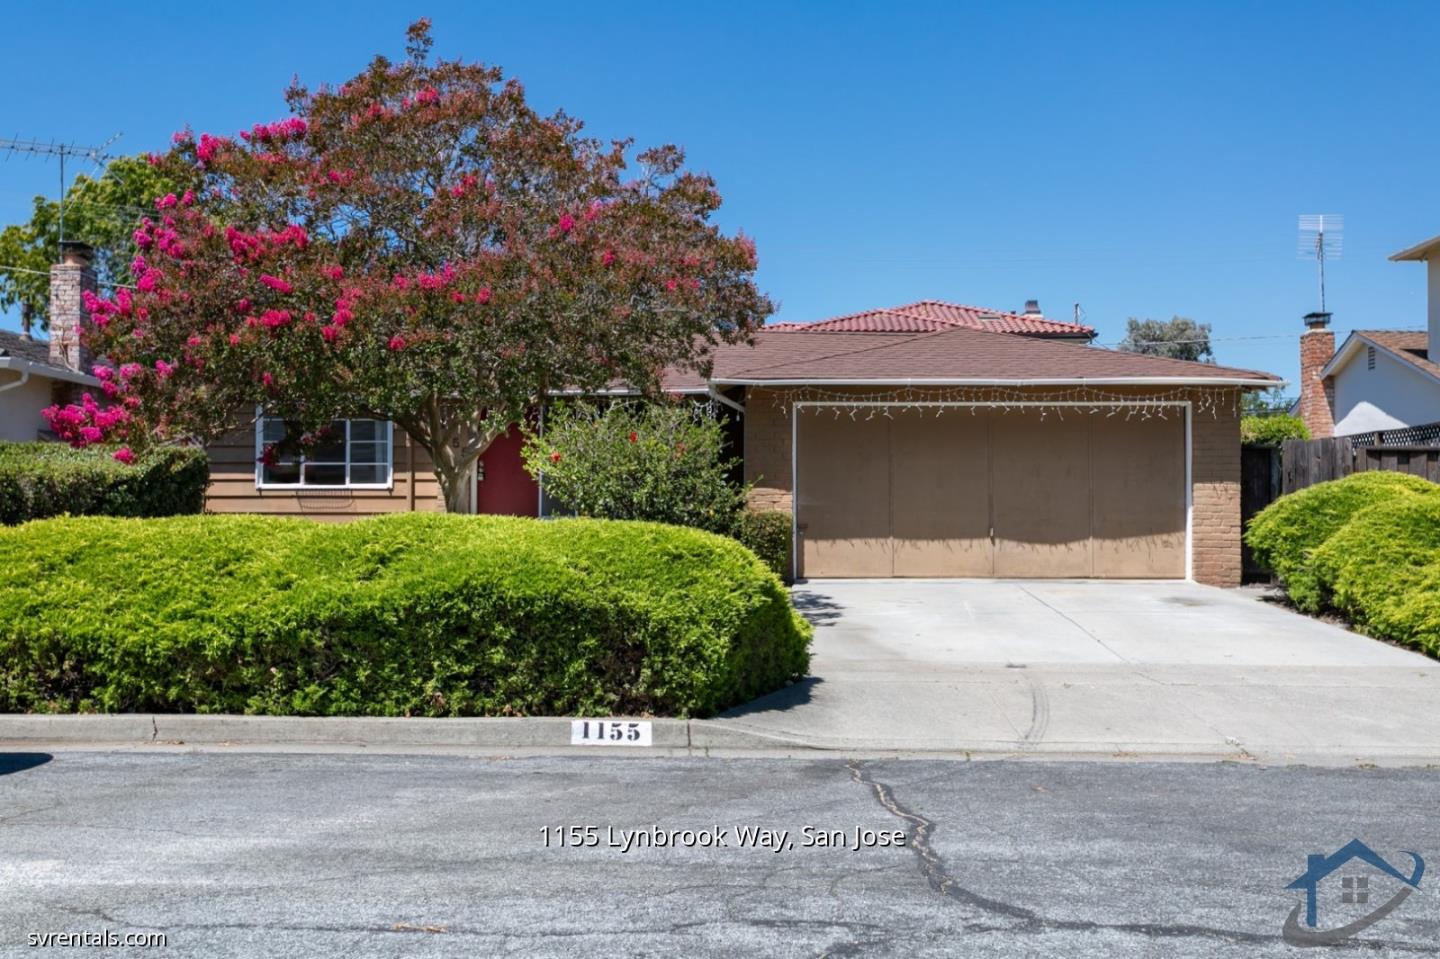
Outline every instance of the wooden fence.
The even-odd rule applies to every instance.
[[[1350,436],[1313,440],[1284,440],[1281,458],[1282,470],[1281,492],[1287,494],[1321,482],[1341,478],[1355,472],[1370,470],[1382,470],[1407,473],[1440,483],[1440,447],[1432,445],[1417,445],[1353,446]]]

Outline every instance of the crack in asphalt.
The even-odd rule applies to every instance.
[[[1105,923],[1086,920],[1070,920],[1047,917],[1032,909],[990,898],[963,886],[951,875],[945,859],[930,842],[938,822],[904,806],[895,796],[893,787],[867,775],[862,762],[850,759],[846,764],[853,782],[868,787],[881,807],[893,816],[909,825],[908,846],[919,861],[920,870],[931,889],[951,900],[1015,922],[1006,925],[968,926],[966,930],[1031,934],[1047,932],[1115,932],[1155,939],[1180,939],[1199,938],[1251,944],[1270,944],[1284,942],[1280,933],[1266,934],[1192,924],[1140,923]],[[1440,953],[1440,947],[1428,944],[1350,938],[1331,947],[1395,950],[1432,954]]]

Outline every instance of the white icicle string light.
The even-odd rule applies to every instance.
[[[847,413],[855,421],[862,407],[872,405],[868,419],[880,414],[893,419],[894,409],[923,414],[933,411],[936,418],[947,410],[967,410],[973,416],[980,407],[998,408],[1004,414],[1019,410],[1038,411],[1043,419],[1051,411],[1062,420],[1066,411],[1148,420],[1154,416],[1164,420],[1178,411],[1177,404],[1188,403],[1196,413],[1239,415],[1239,391],[1233,388],[1215,389],[1188,387],[1138,393],[1123,393],[1089,387],[1029,390],[1003,387],[907,387],[884,390],[859,390],[852,392],[815,387],[767,389],[776,405],[788,416],[792,403],[832,409],[837,419]]]

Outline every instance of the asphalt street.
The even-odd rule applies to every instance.
[[[162,949],[71,949],[80,954],[271,957],[372,956],[1289,956],[1298,951],[1281,940],[1282,924],[1301,896],[1283,887],[1306,869],[1306,858],[1359,838],[1387,856],[1414,849],[1440,863],[1436,769],[1268,768],[1255,765],[913,761],[530,758],[158,751],[10,753],[0,766],[0,955],[37,955],[31,937],[52,933],[164,933]],[[1440,902],[1422,881],[1419,895],[1336,951],[1356,955],[1440,954]]]

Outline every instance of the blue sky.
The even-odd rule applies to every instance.
[[[1412,328],[1424,325],[1423,270],[1385,256],[1440,232],[1440,4],[1428,3],[694,3],[250,3],[227,9],[195,3],[100,4],[9,3],[0,56],[11,92],[1,134],[98,142],[121,130],[123,152],[162,149],[180,126],[225,134],[285,114],[281,92],[293,73],[310,83],[347,79],[377,51],[400,56],[406,22],[423,14],[433,18],[438,54],[497,63],[522,80],[538,108],[564,107],[597,134],[684,145],[692,166],[714,174],[727,201],[721,220],[758,240],[762,286],[780,303],[779,320],[806,320],[928,297],[1010,310],[1035,297],[1049,315],[1067,319],[1077,301],[1105,344],[1121,338],[1126,317],[1186,315],[1213,325],[1218,361],[1295,376],[1300,316],[1316,306],[1314,264],[1296,256],[1296,216],[1336,212],[1346,216],[1345,256],[1329,266],[1329,301],[1339,333],[1355,327]],[[25,219],[33,193],[56,191],[54,166],[15,157],[0,165],[0,222]]]

